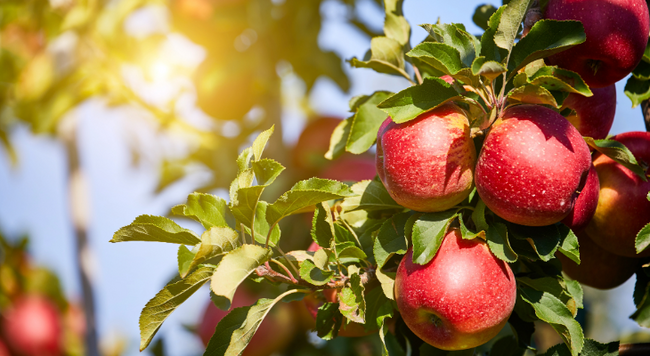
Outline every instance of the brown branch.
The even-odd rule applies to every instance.
[[[646,131],[650,132],[650,101],[648,100],[643,100],[641,103],[641,108],[643,116],[646,129]]]
[[[619,347],[619,356],[633,356],[650,355],[650,343],[640,343],[636,344],[621,344]]]

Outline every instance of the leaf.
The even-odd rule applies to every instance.
[[[624,90],[625,93],[632,102],[632,106],[633,108],[641,104],[645,100],[650,99],[650,81],[640,80],[633,76],[628,79],[626,83]]]
[[[169,284],[159,292],[146,304],[141,313],[139,320],[141,341],[140,342],[140,351],[144,350],[149,344],[166,318],[182,303],[203,286],[212,275],[214,270],[214,267],[202,267],[191,274],[186,278],[177,282]]]
[[[311,236],[314,242],[316,242],[319,246],[324,247],[330,246],[335,237],[334,223],[328,202],[323,202],[318,204],[317,204],[312,223]]]
[[[560,91],[570,93],[576,93],[588,97],[594,95],[588,86],[577,73],[553,66],[545,66],[538,69],[528,80],[531,84],[538,85],[550,90]]]
[[[528,259],[535,260],[539,259],[545,262],[547,262],[553,259],[563,237],[560,233],[557,226],[553,225],[537,227],[530,227],[518,225],[511,225],[510,231],[511,235],[515,240],[509,240],[512,246],[520,247],[516,240],[523,240],[522,244],[527,245],[528,249],[533,255],[527,255]],[[565,235],[571,231],[564,231]],[[519,247],[514,249],[520,251]],[[521,254],[525,254],[522,250]]]
[[[480,236],[484,238],[485,238],[485,234],[484,231],[478,232],[480,233],[475,233],[471,231],[466,227],[462,216],[460,216],[458,220],[459,220],[461,235],[463,239],[470,240],[474,239]]]
[[[307,282],[316,286],[321,286],[326,284],[330,281],[333,276],[335,272],[333,271],[325,271],[317,267],[311,260],[306,260],[301,263],[300,269],[300,277]]]
[[[426,24],[421,25],[437,42],[445,44],[454,48],[458,51],[460,58],[459,58],[464,67],[470,67],[477,56],[481,49],[481,44],[473,35],[469,34],[461,24]]]
[[[580,264],[580,258],[578,238],[577,237],[570,228],[562,224],[558,228],[560,233],[563,237],[559,246],[558,250],[566,256],[577,264]]]
[[[536,60],[545,58],[585,42],[586,36],[583,25],[578,21],[560,21],[556,20],[542,19],[535,23],[528,34],[517,43],[512,50],[508,66],[508,71],[515,72],[532,62]]]
[[[267,186],[273,183],[278,176],[285,170],[285,167],[278,162],[274,160],[270,159],[260,159],[262,160],[254,161],[251,163],[253,171],[257,180],[258,185],[263,186]]]
[[[336,337],[343,321],[343,317],[339,310],[339,303],[324,303],[318,310],[316,321],[317,336],[325,340],[331,340]]]
[[[348,139],[350,135],[350,131],[352,124],[353,117],[349,118],[341,121],[334,130],[330,139],[330,143],[329,150],[325,153],[325,158],[331,160],[335,159],[339,157],[346,151],[346,147]]]
[[[371,39],[371,56],[362,62],[355,57],[349,60],[350,65],[357,68],[369,68],[381,73],[402,76],[406,78],[411,78],[405,70],[404,55],[402,45],[397,41],[391,38],[380,36]]]
[[[650,63],[644,60],[639,63],[632,73],[635,78],[644,81],[650,80]],[[646,51],[648,50],[647,48]]]
[[[604,139],[600,140],[595,140],[589,137],[583,137],[589,146],[620,164],[634,173],[641,178],[644,182],[647,181],[646,173],[644,168],[640,166],[631,151],[621,143],[617,141]]]
[[[253,143],[252,148],[252,153],[255,161],[259,161],[265,148],[267,143],[274,131],[274,125],[270,128],[260,133],[256,138]]]
[[[605,344],[600,343],[591,339],[585,339],[584,346],[580,355],[583,356],[619,356],[619,341],[616,341]],[[569,356],[571,353],[566,344],[558,344],[548,349],[542,356]]]
[[[413,257],[413,262],[417,264],[424,265],[431,261],[437,252],[442,243],[449,225],[457,216],[455,208],[447,211],[434,213],[429,213],[421,215],[415,222],[412,229]]]
[[[408,248],[405,230],[407,222],[411,216],[409,213],[401,213],[394,216],[384,222],[381,227],[373,245],[373,252],[377,266],[376,273],[386,297],[393,300],[393,288],[394,278],[392,278],[381,270],[385,263],[395,254],[405,254]]]
[[[496,257],[506,262],[511,263],[515,262],[519,256],[513,251],[509,241],[507,228],[505,224],[497,222],[489,226],[486,232],[487,243],[490,250]]]
[[[181,244],[177,253],[177,257],[179,273],[180,276],[183,277],[189,272],[189,268],[193,259],[196,254],[191,251],[185,246]]]
[[[256,242],[261,244],[265,244],[267,235],[268,235],[271,228],[266,218],[267,211],[268,207],[268,203],[264,201],[259,201],[257,205],[256,217],[254,222],[255,232],[255,236],[254,238]],[[269,246],[276,246],[279,242],[281,235],[280,227],[276,224],[273,228],[269,238]],[[243,227],[250,236],[251,231],[247,227]]]
[[[172,208],[171,211],[174,215],[189,217],[201,223],[206,230],[214,226],[224,227],[228,226],[226,219],[227,203],[224,199],[208,194],[195,192],[188,196],[186,204],[177,205]]]
[[[497,8],[490,4],[485,4],[477,6],[472,18],[473,22],[479,27],[484,30],[488,30],[488,21],[491,16],[497,11]]]
[[[403,90],[382,102],[378,106],[391,116],[392,120],[396,123],[402,123],[414,119],[421,114],[432,110],[448,101],[458,98],[458,94],[455,89],[443,80],[438,78],[426,78],[421,85],[413,86]]]
[[[350,241],[342,244],[337,244],[335,247],[336,251],[336,255],[340,258],[350,258],[367,259],[367,256],[365,252],[355,245],[355,242]]]
[[[495,42],[495,35],[498,29],[500,21],[506,6],[502,6],[495,11],[490,17],[488,23],[488,27],[481,37],[481,49],[480,56],[484,56],[487,60],[491,60],[502,63],[507,56],[509,51],[498,47]]]
[[[292,293],[301,292],[298,290],[290,290],[273,299],[261,298],[256,303],[251,306],[236,308],[229,312],[217,325],[215,331],[208,344],[203,356],[236,356],[241,355],[252,339],[261,324],[273,306],[279,302],[286,296]]]
[[[461,70],[466,67],[461,60],[460,54],[457,49],[444,43],[426,42],[422,42],[406,54],[408,57],[416,58],[438,70],[445,74],[452,75],[456,74]]]
[[[511,51],[526,13],[527,8],[532,0],[511,0],[505,7],[502,14],[495,34],[494,35],[494,42],[497,46],[510,52]]]
[[[351,273],[349,281],[350,285],[349,287],[344,287],[339,295],[340,302],[339,305],[339,309],[342,315],[354,322],[365,324],[366,303],[364,297],[364,287],[361,281],[361,279],[358,273]]]
[[[553,95],[545,88],[537,85],[525,84],[525,85],[512,89],[508,94],[508,98],[510,102],[528,104],[549,105],[557,109],[558,105]]]
[[[368,211],[387,210],[403,210],[404,208],[393,200],[383,184],[377,180],[363,180],[351,186],[351,189],[356,196],[345,198],[341,205],[344,211],[351,211],[359,209]]]
[[[513,336],[504,336],[496,341],[492,346],[489,355],[510,356],[523,356],[526,351],[526,348],[522,348],[518,343],[516,338]]]
[[[247,244],[228,252],[223,258],[215,270],[211,280],[211,289],[216,296],[227,298],[227,303],[222,306],[228,305],[228,309],[237,288],[246,278],[252,272],[271,257],[271,251],[260,246]]]
[[[376,140],[379,129],[381,125],[387,118],[387,114],[376,106],[387,98],[393,94],[391,92],[383,91],[377,91],[370,96],[359,105],[354,116],[352,118],[352,123],[350,129],[350,133],[347,139],[346,147],[346,151],[356,154],[360,154],[365,152],[372,147]]]
[[[500,63],[496,61],[489,60],[485,57],[477,57],[472,64],[471,68],[473,75],[481,75],[486,77],[490,80],[494,80],[501,74],[506,72],[506,68]]]
[[[549,293],[538,291],[526,286],[520,286],[519,289],[522,300],[529,304],[534,308],[535,314],[539,319],[548,323],[555,329],[569,347],[573,356],[579,355],[584,345],[584,335],[579,323],[573,317],[571,312],[562,301]]]
[[[487,231],[488,227],[485,217],[485,212],[486,206],[484,202],[480,198],[471,216],[474,223],[478,231]]]
[[[298,182],[292,187],[290,191],[286,192],[267,208],[267,220],[271,226],[275,225],[278,221],[287,216],[324,201],[352,196],[355,194],[343,183],[331,180],[318,178],[313,178]]]
[[[381,288],[372,288],[365,294],[366,308],[366,315],[365,330],[376,330],[380,328],[383,323],[384,319],[392,317],[394,313],[393,304],[384,294]]]
[[[538,291],[549,293],[563,302],[571,312],[574,318],[577,313],[578,304],[582,304],[582,291],[580,288],[578,296],[581,300],[576,300],[568,290],[567,285],[564,280],[558,277],[545,277],[539,278],[519,277],[517,280],[520,285],[525,285],[533,288]]]
[[[582,309],[584,306],[583,301],[584,293],[581,284],[577,280],[564,279],[564,283],[566,284],[567,291],[572,297],[576,304],[576,308]]]
[[[197,235],[192,231],[181,227],[172,220],[164,217],[145,215],[140,215],[129,225],[121,228],[114,234],[110,242],[138,241],[151,241],[191,245],[196,245],[201,241]]]
[[[257,204],[266,186],[256,186],[239,188],[231,198],[230,209],[232,213],[238,221],[249,227],[253,221],[253,217],[255,214]]]
[[[638,254],[645,250],[650,244],[650,223],[646,225],[638,232],[638,233],[635,240],[635,245],[637,254]]]
[[[404,17],[402,9],[403,7],[403,0],[386,0],[384,3],[385,12],[384,31],[387,37],[392,39],[404,46],[409,43],[410,35],[410,26],[408,22]]]
[[[212,258],[226,253],[239,247],[240,243],[239,234],[234,230],[228,227],[214,227],[202,233],[201,240],[201,244],[193,259],[188,267],[186,273]],[[181,278],[185,276],[185,274],[181,274]]]

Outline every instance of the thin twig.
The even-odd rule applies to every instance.
[[[275,263],[281,267],[285,272],[294,284],[297,284],[298,282],[291,272],[289,271],[285,265],[278,261],[274,259],[271,259],[270,261]]]
[[[296,274],[297,276],[298,274],[299,277],[300,273],[298,269],[289,259],[285,253],[280,247],[276,245],[275,247],[287,261]]]

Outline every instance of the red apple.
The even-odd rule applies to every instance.
[[[11,356],[7,347],[3,341],[1,339],[0,341],[0,356]]]
[[[437,348],[445,350],[457,350],[468,349],[484,344],[498,334],[505,325],[514,307],[516,300],[516,281],[509,265],[493,256],[482,239],[464,240],[458,230],[454,229],[447,233],[441,246],[435,257],[425,265],[419,265],[412,262],[412,248],[407,251],[398,268],[395,281],[395,296],[398,309],[406,325],[422,340]]]
[[[587,97],[578,94],[572,93],[564,100],[562,107],[572,109],[575,113],[566,117],[578,130],[582,136],[591,137],[595,139],[605,139],[610,130],[615,116],[616,106],[616,90],[614,85],[601,88],[592,88],[593,96]]]
[[[578,233],[580,256],[581,264],[577,264],[561,253],[556,253],[556,255],[562,263],[562,270],[571,278],[585,285],[599,289],[609,289],[614,288],[622,284],[630,278],[635,272],[637,268],[641,263],[641,259],[637,258],[620,256],[610,252],[602,248],[593,242],[591,238],[585,233]]]
[[[376,161],[377,173],[392,198],[401,205],[410,209],[423,212],[443,211],[459,203],[468,196],[473,187],[473,169],[476,159],[476,150],[471,138],[468,120],[464,112],[454,104],[449,103],[421,115],[415,119],[400,125],[387,118],[378,131]]]
[[[376,167],[374,159],[364,156],[360,157],[343,157],[333,161],[325,167],[325,169],[318,175],[319,177],[341,181],[357,181],[374,179],[376,172]]]
[[[600,186],[597,173],[593,165],[592,165],[587,176],[586,181],[576,200],[573,208],[567,216],[561,221],[574,231],[581,231],[591,219],[595,213],[598,201]]]
[[[583,188],[591,163],[590,150],[580,134],[566,119],[556,112],[543,106],[533,105],[521,105],[507,109],[501,118],[492,126],[485,140],[476,165],[475,182],[478,193],[488,208],[502,218],[514,223],[530,226],[542,226],[557,223],[566,217],[572,210],[579,191]]]
[[[341,121],[340,119],[332,117],[321,117],[309,122],[301,134],[292,152],[294,165],[309,172],[317,172],[327,165],[329,161],[324,156],[329,148],[330,142],[330,138],[334,130]]]
[[[20,297],[5,313],[2,327],[7,345],[14,353],[25,356],[57,356],[62,354],[63,341],[62,337],[63,331],[61,316],[54,303],[42,296],[33,295]]]
[[[280,302],[273,307],[260,325],[257,331],[241,356],[266,356],[282,350],[286,348],[292,340],[295,329],[295,322],[293,318],[292,308],[289,304]],[[197,328],[197,332],[201,339],[204,345],[207,345],[214,332],[216,327],[219,322],[228,312],[217,308],[210,300],[207,305],[202,319]],[[259,298],[246,290],[241,286],[235,294],[231,308],[247,306],[253,305]]]
[[[650,256],[650,249],[636,255],[635,240],[637,234],[646,224],[650,223],[650,201],[646,200],[650,188],[650,181],[646,182],[629,170],[604,155],[598,155],[594,160],[594,165],[600,181],[600,194],[596,211],[586,228],[586,232],[598,245],[607,250],[620,255],[629,257],[642,256]],[[630,132],[617,135],[611,138],[624,144],[635,156],[638,162],[646,165],[650,163],[650,132]]]
[[[611,85],[627,76],[640,62],[647,44],[650,30],[650,19],[647,5],[645,0],[549,0],[545,15],[546,19],[563,20],[578,20],[582,22],[586,35],[586,42],[549,57],[548,63],[577,72],[590,87],[605,87]]]

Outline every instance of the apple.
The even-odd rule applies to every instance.
[[[616,90],[614,85],[601,88],[592,88],[593,96],[587,97],[574,93],[569,94],[562,104],[562,109],[567,108],[573,110],[572,114],[567,116],[566,119],[577,128],[582,136],[591,137],[595,139],[605,139],[610,130],[615,116],[616,106]]]
[[[0,356],[11,356],[7,347],[3,341],[1,339],[0,341]]]
[[[467,197],[473,188],[473,169],[476,159],[476,150],[470,135],[469,123],[466,114],[457,106],[451,103],[447,103],[431,111],[422,114],[415,119],[398,125],[390,117],[385,120],[378,132],[376,160],[377,173],[392,198],[402,206],[419,212],[433,212],[446,210],[459,203]]]
[[[586,231],[596,244],[607,250],[622,256],[633,257],[650,256],[650,249],[636,255],[635,240],[638,233],[646,224],[650,223],[650,201],[646,200],[650,188],[650,181],[646,182],[629,170],[604,155],[597,155],[594,160],[594,165],[600,181],[600,188],[598,204],[595,214],[586,227]],[[612,137],[612,139],[621,142],[631,151],[639,162],[646,165],[650,163],[650,132],[627,132]],[[649,172],[646,168],[646,177]]]
[[[309,122],[302,132],[295,146],[292,151],[292,159],[295,166],[309,172],[318,172],[330,162],[324,157],[329,148],[331,134],[341,121],[339,118],[331,117],[320,117]]]
[[[584,43],[548,57],[548,63],[576,72],[581,76],[590,87],[605,87],[611,85],[627,76],[638,64],[641,60],[648,41],[648,35],[650,31],[650,19],[647,5],[645,0],[549,0],[545,15],[546,19],[563,20],[580,20],[585,28],[586,39]]]
[[[566,217],[572,210],[579,191],[583,188],[591,163],[590,150],[579,132],[566,119],[556,112],[543,106],[533,105],[520,105],[506,109],[501,118],[497,120],[488,133],[478,158],[475,173],[475,182],[478,194],[489,209],[502,218],[514,223],[530,226],[542,226],[557,223]]]
[[[13,353],[25,356],[55,356],[62,355],[63,341],[63,327],[61,315],[53,302],[39,295],[20,296],[11,307],[4,312],[2,327],[7,345]]]
[[[241,356],[266,356],[285,349],[289,344],[293,338],[295,329],[294,315],[289,304],[280,302],[274,306],[262,322],[249,344],[243,352]],[[209,300],[202,318],[197,328],[197,332],[203,343],[206,347],[214,332],[216,327],[219,322],[230,311],[224,311],[218,308]],[[257,302],[258,297],[247,290],[240,286],[236,292],[230,309],[252,305]]]
[[[376,172],[376,167],[374,159],[366,156],[362,156],[358,157],[342,157],[333,161],[324,168],[322,172],[318,174],[319,177],[341,181],[357,181],[374,179]]]
[[[458,229],[452,229],[446,235],[435,257],[426,265],[419,265],[412,262],[412,247],[407,251],[398,268],[395,281],[395,298],[399,312],[407,326],[421,339],[434,347],[445,350],[459,350],[468,349],[484,344],[498,334],[505,325],[514,307],[516,300],[516,280],[508,264],[495,257],[489,250],[486,243],[482,239],[463,240]]]
[[[593,165],[592,165],[587,176],[586,181],[576,200],[573,208],[567,216],[561,221],[574,231],[581,231],[592,218],[597,208],[600,186],[597,173]]]
[[[561,262],[563,272],[573,279],[585,285],[599,289],[609,289],[614,288],[622,284],[630,278],[635,272],[637,268],[641,263],[641,259],[637,258],[620,256],[600,247],[586,234],[583,232],[577,234],[579,245],[581,264],[577,264],[559,252],[555,254]]]

